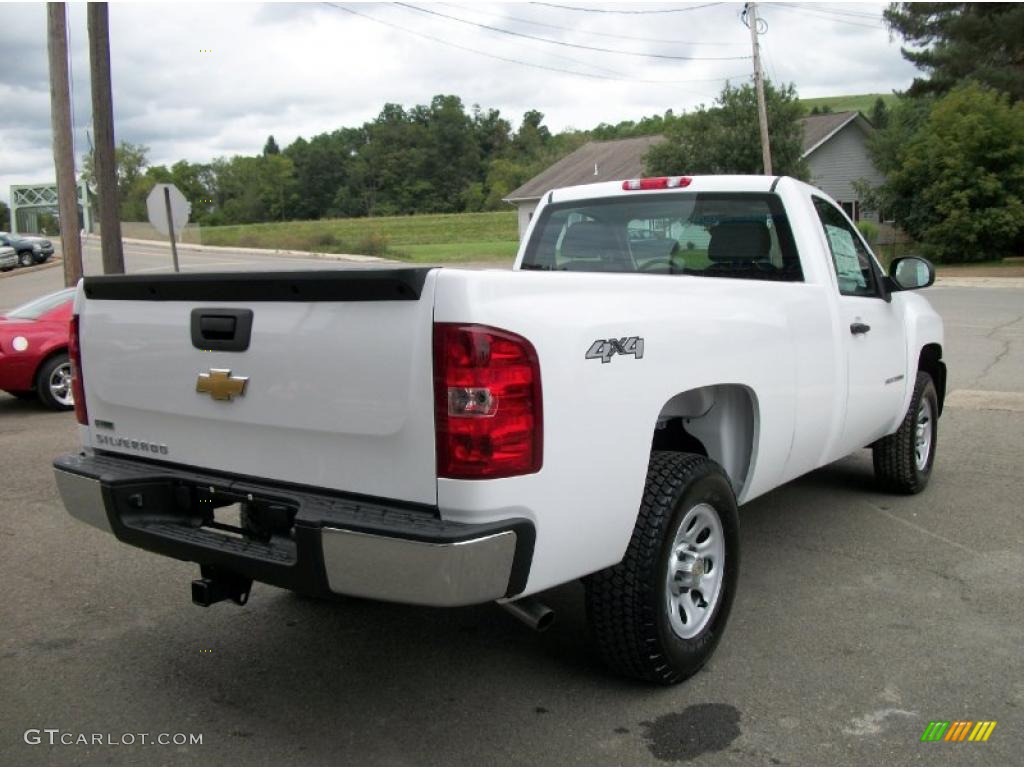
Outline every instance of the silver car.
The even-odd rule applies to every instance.
[[[18,256],[14,248],[7,246],[0,246],[0,272],[5,272],[9,271],[18,265]]]

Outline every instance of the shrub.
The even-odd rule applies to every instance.
[[[868,220],[862,220],[857,222],[857,227],[861,234],[868,243],[873,245],[877,242],[879,234],[879,228],[877,224]]]
[[[372,232],[359,239],[355,246],[353,252],[357,254],[373,256],[384,256],[388,251],[387,237],[378,232]]]

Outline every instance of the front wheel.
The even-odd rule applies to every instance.
[[[32,251],[23,251],[18,254],[18,262],[21,267],[26,267],[34,265],[35,261]]]
[[[63,411],[73,409],[74,403],[71,382],[72,378],[71,365],[67,353],[59,353],[46,360],[40,368],[37,377],[37,391],[40,399],[44,405],[54,410]]]
[[[721,467],[706,457],[693,454],[657,451],[652,453],[641,508],[623,561],[586,579],[587,613],[599,654],[611,669],[631,677],[667,685],[678,683],[696,673],[709,659],[723,634],[736,589],[739,563],[738,513],[732,486]]]
[[[910,405],[903,421],[896,432],[877,441],[873,446],[873,462],[876,479],[885,490],[899,493],[914,494],[921,492],[927,486],[933,466],[938,436],[938,400],[933,380],[927,372],[918,371]]]

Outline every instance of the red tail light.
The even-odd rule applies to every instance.
[[[72,391],[76,418],[79,424],[88,426],[88,416],[85,399],[83,373],[81,358],[80,333],[80,316],[76,314],[71,317],[69,335],[69,345],[68,350],[72,368]]]
[[[488,479],[533,473],[541,469],[543,437],[541,381],[537,355],[531,343],[518,335],[485,326],[439,323],[434,326],[433,342],[437,468],[439,477],[462,479]]]
[[[623,181],[622,188],[625,191],[652,190],[675,188],[684,188],[689,186],[692,180],[690,177],[678,176],[671,177],[653,177]]]

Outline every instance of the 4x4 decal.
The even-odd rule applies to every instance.
[[[603,363],[609,363],[614,355],[632,355],[637,359],[642,359],[644,351],[644,338],[634,336],[617,339],[601,339],[594,341],[585,355],[585,359],[600,359]]]

